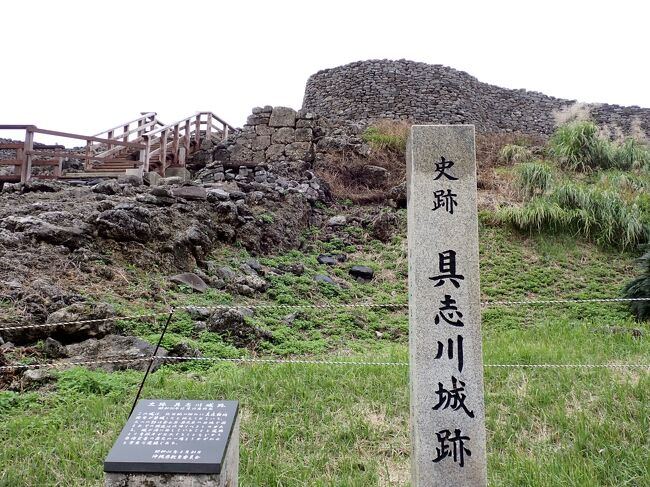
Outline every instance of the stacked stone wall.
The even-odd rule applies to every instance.
[[[309,161],[313,159],[313,146],[315,122],[315,114],[303,110],[297,111],[291,108],[266,106],[254,108],[242,130],[238,135],[234,144],[228,150],[227,159],[234,161],[249,161],[259,163],[281,161]]]
[[[303,109],[326,117],[333,121],[354,121],[365,123],[379,119],[404,119],[419,123],[449,124],[464,123],[475,124],[479,132],[509,131],[549,135],[555,127],[555,113],[573,105],[576,101],[556,98],[532,91],[507,89],[483,83],[466,73],[447,67],[403,60],[372,60],[358,62],[317,72],[309,78],[304,96]],[[625,133],[630,133],[635,126],[650,135],[650,109],[606,104],[589,105],[592,119],[600,125],[618,127]]]

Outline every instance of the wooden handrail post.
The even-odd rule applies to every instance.
[[[207,140],[211,140],[212,122],[212,115],[209,111],[206,116],[207,119],[206,124],[206,138]]]
[[[140,127],[142,127],[144,122],[143,120],[139,120],[138,123],[138,128],[139,128],[137,133],[137,137],[140,138],[143,136],[143,129]]]
[[[24,144],[23,147],[19,148],[16,149],[16,160],[21,161],[21,165],[18,165],[14,166],[13,174],[16,175],[21,176],[22,174],[22,170],[25,163],[25,153]]]
[[[159,154],[160,160],[160,166],[163,176],[164,176],[167,163],[166,165],[167,146],[168,130],[164,130],[161,135],[160,144],[160,150]]]
[[[56,178],[60,178],[62,175],[63,161],[63,157],[59,157],[58,160],[58,164],[54,169],[54,175]]]
[[[223,123],[222,138],[222,140],[226,140],[228,138],[229,132],[229,128],[227,124],[225,123]]]
[[[87,140],[85,152],[86,158],[84,161],[84,169],[87,170],[91,167],[91,161],[90,157],[91,151],[91,142]]]
[[[123,141],[126,142],[128,141],[128,136],[129,132],[130,124],[128,124],[123,127],[124,134],[123,135]]]
[[[32,163],[33,157],[32,153],[33,149],[34,133],[30,128],[26,128],[26,133],[24,145],[24,155],[22,165],[21,179],[21,183],[27,183],[31,177]]]
[[[188,154],[189,156],[191,141],[191,124],[189,120],[188,119],[185,123],[185,138],[184,143],[185,147],[185,151],[186,158]]]
[[[200,118],[200,114],[196,114],[195,125],[195,137],[196,149],[200,148],[200,141],[201,143],[200,134],[200,127],[201,123]]]
[[[179,162],[179,137],[180,127],[177,123],[174,128],[172,151],[174,163],[178,164]]]
[[[113,130],[109,130],[111,131],[108,131],[107,138],[109,139],[113,139],[114,135],[114,134]],[[111,143],[109,141],[108,146],[108,150],[112,149],[113,147]]]
[[[150,170],[150,145],[151,141],[149,136],[145,134],[144,137],[146,142],[144,152],[141,156],[143,160],[143,171],[145,172],[149,172]]]

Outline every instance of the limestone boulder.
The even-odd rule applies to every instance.
[[[98,232],[101,237],[114,239],[120,241],[129,241],[146,242],[152,240],[154,230],[151,223],[153,215],[148,209],[139,206],[135,207],[122,207],[104,211],[99,214],[95,222]]]
[[[177,198],[180,198],[191,201],[203,201],[207,199],[207,192],[205,188],[198,186],[184,186],[177,188],[172,189],[172,195]]]
[[[100,339],[92,338],[79,343],[70,344],[64,348],[68,358],[62,362],[94,361],[107,362],[87,366],[93,369],[100,369],[112,372],[113,371],[129,369],[146,370],[149,362],[147,358],[152,356],[155,350],[155,346],[137,337],[116,335],[112,334]],[[159,348],[157,355],[163,357],[169,355],[165,349]],[[153,362],[152,371],[160,367],[162,361],[157,360]],[[121,360],[112,364],[112,360]],[[134,359],[132,362],[127,359]]]
[[[286,157],[290,160],[297,161],[301,160],[308,161],[312,159],[311,151],[312,147],[309,142],[294,142],[285,146],[285,153]]]
[[[374,275],[374,271],[370,267],[357,265],[351,268],[349,272],[351,276],[355,278],[359,282],[365,283],[369,282],[373,279]]]
[[[46,323],[50,324],[59,323],[69,323],[69,324],[51,327],[50,332],[50,336],[60,342],[67,343],[78,341],[90,338],[100,338],[114,331],[114,323],[109,319],[115,315],[115,310],[109,305],[102,303],[95,304],[91,303],[75,303],[58,310],[50,314],[47,318]],[[50,349],[54,350],[56,348],[53,344]],[[61,349],[55,353],[62,354]],[[75,323],[81,321],[83,323]]]
[[[272,144],[267,148],[266,153],[266,159],[269,161],[278,161],[283,159],[285,155],[285,145],[281,144]]]
[[[295,129],[288,127],[282,127],[275,131],[275,132],[271,137],[271,143],[276,144],[290,144],[295,142]]]
[[[92,191],[95,193],[109,195],[116,195],[122,193],[122,189],[119,183],[115,180],[111,179],[112,180],[107,180],[99,183],[92,187]]]
[[[255,348],[261,340],[268,340],[272,338],[272,334],[253,325],[246,322],[245,315],[241,310],[235,309],[218,310],[207,320],[207,329],[212,332],[219,334],[224,340],[233,344],[238,347],[244,347]]]
[[[295,128],[296,120],[296,111],[291,108],[287,107],[274,107],[270,117],[268,125],[271,127],[288,127]]]

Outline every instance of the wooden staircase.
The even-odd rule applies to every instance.
[[[82,179],[87,178],[113,178],[125,174],[130,170],[143,173],[154,171],[164,176],[166,169],[172,166],[184,167],[188,157],[198,149],[205,140],[224,140],[234,128],[211,112],[198,112],[191,116],[171,124],[165,124],[159,121],[155,112],[143,112],[139,117],[92,136],[87,136],[42,129],[32,125],[0,125],[0,130],[25,130],[25,144],[0,144],[0,150],[14,150],[17,157],[10,159],[0,159],[0,166],[13,166],[13,173],[9,176],[0,176],[0,181],[25,182],[34,176],[32,170],[33,166],[57,165],[53,175],[49,177]],[[34,147],[34,134],[45,134],[85,141],[85,149],[76,152],[56,150],[62,146],[46,146]],[[80,172],[64,172],[61,167],[62,162],[65,157],[84,160],[84,170]]]

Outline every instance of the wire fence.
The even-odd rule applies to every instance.
[[[193,361],[202,362],[256,364],[298,364],[336,366],[385,366],[408,367],[409,362],[371,361],[312,360],[304,359],[243,358],[199,357],[175,356],[157,356],[150,355],[130,358],[121,358],[100,360],[78,361],[69,361],[35,364],[19,364],[4,366],[0,366],[0,371],[28,369],[55,369],[79,366],[87,366],[120,364],[156,361],[167,362]],[[547,364],[510,363],[506,364],[492,363],[486,363],[483,368],[557,369],[650,369],[650,364],[630,364],[624,363],[602,364]]]
[[[25,329],[48,328],[62,326],[91,324],[112,321],[122,321],[146,318],[155,318],[167,315],[171,312],[201,310],[209,311],[228,310],[232,309],[239,310],[296,310],[313,309],[317,310],[330,309],[361,309],[365,308],[394,309],[408,309],[408,303],[380,303],[360,302],[362,303],[284,304],[254,303],[207,305],[189,305],[174,307],[159,312],[107,317],[90,319],[14,326],[6,324],[0,324],[0,332]],[[502,306],[534,306],[554,304],[570,304],[611,303],[626,303],[646,301],[650,301],[650,297],[645,298],[600,298],[578,299],[528,300],[489,300],[480,302],[481,307]]]
[[[148,362],[145,380],[155,361],[171,363],[186,362],[198,362],[256,364],[300,364],[342,366],[384,366],[407,367],[409,362],[379,361],[359,361],[241,357],[237,358],[195,356],[159,356],[158,352],[168,326],[174,314],[178,312],[198,310],[215,311],[237,309],[267,310],[342,309],[408,309],[408,303],[383,303],[362,302],[358,303],[288,304],[253,303],[208,305],[210,306],[192,305],[173,307],[165,311],[90,319],[15,326],[0,325],[0,332],[39,328],[95,324],[110,321],[122,321],[169,316],[163,328],[153,355],[145,355],[134,357],[119,357],[89,360],[26,364],[14,364],[0,366],[0,371],[36,369],[53,369],[69,367],[126,364]],[[484,368],[558,369],[650,369],[650,363],[565,364],[549,363],[485,363]],[[597,303],[626,303],[650,300],[649,298],[607,298],[528,300],[505,300],[483,301],[479,304],[484,307],[497,306],[530,306],[567,304],[574,305]]]

